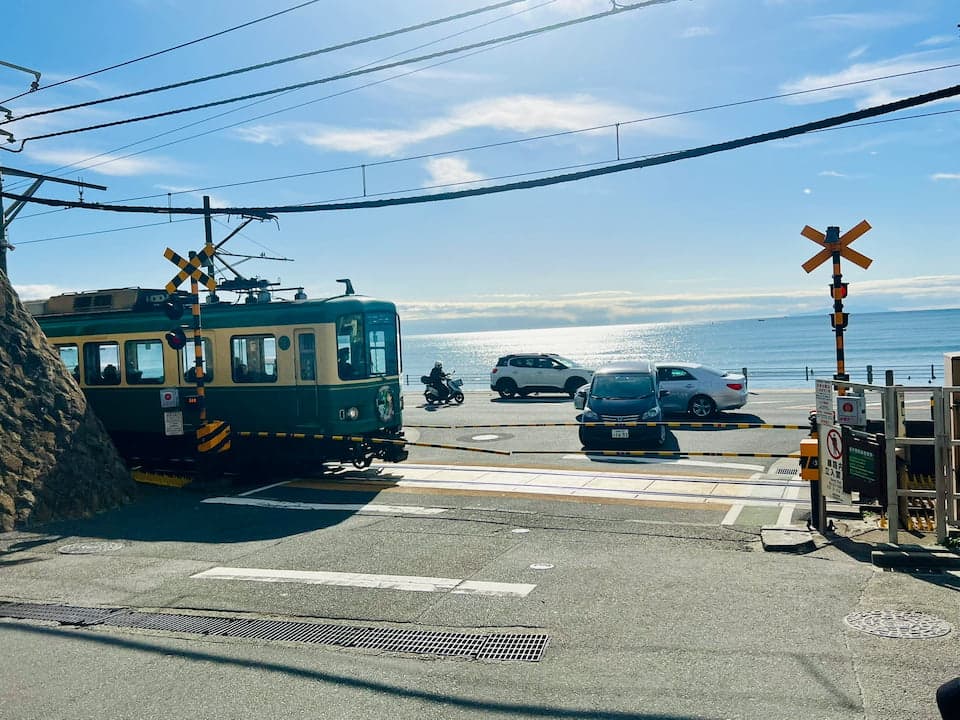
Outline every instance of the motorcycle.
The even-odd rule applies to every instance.
[[[452,402],[458,404],[462,404],[464,400],[464,395],[461,389],[463,382],[461,379],[452,377],[452,373],[444,375],[443,382],[447,392],[446,398],[441,399],[440,394],[437,388],[430,384],[430,379],[428,375],[421,376],[421,382],[426,385],[424,393],[424,397],[427,404],[431,405],[444,403],[449,404]]]

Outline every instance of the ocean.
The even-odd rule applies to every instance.
[[[747,368],[750,388],[814,388],[814,377],[831,377],[836,371],[836,342],[828,314],[816,315],[744,320],[664,323],[411,335],[402,336],[403,373],[409,385],[417,386],[421,375],[428,373],[437,359],[442,361],[446,370],[455,370],[467,390],[489,389],[489,373],[500,355],[519,352],[552,352],[595,368],[615,360],[645,358],[657,361],[685,361],[701,363],[721,370],[738,371]],[[854,382],[868,382],[867,365],[873,366],[873,383],[884,383],[884,370],[893,369],[896,382],[909,385],[943,384],[944,352],[960,352],[960,309],[852,314],[844,336],[846,370]]]

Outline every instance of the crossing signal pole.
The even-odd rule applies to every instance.
[[[828,226],[826,234],[806,225],[801,232],[803,236],[822,246],[821,250],[801,266],[808,274],[828,259],[832,259],[833,279],[830,290],[833,301],[833,310],[831,321],[836,340],[836,352],[837,370],[834,380],[849,381],[849,376],[845,370],[844,331],[847,327],[849,316],[843,310],[843,300],[847,297],[848,283],[843,283],[840,262],[842,256],[866,270],[873,260],[848,247],[858,238],[871,229],[870,223],[864,220],[842,235],[838,226]],[[845,388],[838,388],[839,395],[845,395]]]

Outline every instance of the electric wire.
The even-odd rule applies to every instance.
[[[571,26],[630,11],[670,2],[677,0],[644,0],[630,5],[616,5],[610,10],[517,33],[440,51],[408,59],[344,73],[258,92],[165,111],[77,128],[35,135],[20,140],[20,150],[10,152],[21,152],[26,142],[64,136],[146,121],[247,100],[275,95],[281,93],[359,76],[498,44],[542,34]]]
[[[576,168],[607,165],[608,161],[599,161],[579,164],[506,175],[488,177],[478,180],[439,184],[425,188],[421,187],[381,193],[375,193],[364,196],[358,195],[329,199],[315,203],[338,202],[358,199],[362,197],[376,197],[427,189],[435,189],[458,186],[480,182],[487,182],[512,178],[558,172]],[[949,110],[915,114],[893,118],[855,123],[834,127],[811,131],[811,133],[818,133],[845,130],[879,124],[891,123],[934,116],[958,113],[960,109]],[[168,224],[172,222],[180,222],[184,220],[175,220],[166,222],[148,225],[117,228],[73,235],[50,237],[27,241],[21,241],[17,244],[23,245],[62,239],[116,232],[124,230]],[[237,183],[193,190],[184,192],[201,192],[207,190],[222,189],[250,183]],[[32,217],[68,211],[73,208],[65,207],[60,207],[56,209],[23,217]],[[644,159],[661,156],[669,153],[659,153],[652,155],[645,155],[622,158],[626,160]],[[122,201],[121,202],[158,197],[156,194]],[[214,222],[220,222],[215,217]],[[199,218],[186,218],[195,220]]]
[[[386,32],[278,59],[175,83],[74,104],[24,114],[7,121],[0,122],[3,125],[21,120],[137,97],[178,88],[190,86],[280,65],[369,43],[465,18],[520,3],[527,0],[503,0],[495,4]]]
[[[158,51],[80,75],[43,86],[0,101],[0,106],[7,103],[33,93],[73,82],[149,59],[230,33],[302,8],[319,2],[319,0],[309,0],[300,4],[247,22],[239,25]]]
[[[517,40],[468,53],[360,85],[305,102],[290,106],[252,117],[223,126],[124,155],[113,157],[98,163],[86,164],[91,161],[182,130],[261,104],[274,100],[297,91],[291,91],[269,98],[261,99],[155,135],[55,168],[46,174],[51,175],[66,175],[62,171],[82,165],[84,170],[88,170],[194,139],[261,119],[368,88],[491,51],[520,40]],[[503,21],[541,8],[554,3],[558,0],[546,0],[541,3],[501,17],[394,54],[360,67],[364,67],[396,57]],[[22,186],[14,183],[10,189]],[[36,215],[26,215],[23,219]]]
[[[797,125],[782,129],[632,161],[610,164],[594,169],[499,185],[442,193],[383,199],[301,205],[213,208],[133,206],[107,205],[23,196],[7,192],[2,193],[2,197],[56,207],[70,207],[126,213],[154,213],[200,215],[207,213],[222,215],[239,215],[259,217],[269,217],[279,214],[365,209],[432,202],[495,194],[555,185],[710,155],[844,125],[960,95],[960,84],[892,102]]]
[[[609,129],[619,126],[624,126],[781,99],[925,73],[960,67],[958,63],[937,66],[824,86],[723,103],[572,130],[568,130],[485,144],[385,160],[268,178],[243,181],[237,183],[180,191],[185,193],[227,188],[273,181],[291,179],[378,166],[493,148]],[[307,102],[273,111],[225,126],[208,130],[198,134],[91,165],[84,165],[83,169],[90,169],[196,138],[328,99],[454,61],[463,58],[455,58],[438,63],[312,100]],[[119,148],[119,150],[207,121],[201,121]],[[123,202],[162,197],[162,193],[123,199],[114,202]],[[87,162],[99,155],[53,170],[50,174]],[[44,215],[62,210],[55,210],[25,215],[22,219]],[[208,119],[222,116],[244,108],[238,108]],[[265,101],[261,100],[243,107],[248,107]],[[15,182],[10,189],[17,189]]]

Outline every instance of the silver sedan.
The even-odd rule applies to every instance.
[[[669,392],[661,398],[661,406],[666,413],[689,413],[700,419],[709,418],[718,411],[742,408],[747,402],[747,380],[743,374],[719,371],[696,363],[676,362],[657,362],[657,369],[660,388]]]

